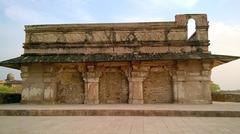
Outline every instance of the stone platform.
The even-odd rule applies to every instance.
[[[59,105],[45,105],[27,104],[29,105],[23,104],[6,104],[0,105],[0,116],[182,116],[205,117],[240,117],[240,103],[218,102],[214,102],[213,104],[201,105],[194,105],[172,104],[143,104],[145,105],[139,104],[140,105],[132,104],[110,104],[88,105]]]

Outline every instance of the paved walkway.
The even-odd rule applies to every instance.
[[[240,118],[235,118],[199,117],[145,117],[139,116],[135,117],[131,116],[92,116],[0,116],[0,134],[240,134]]]

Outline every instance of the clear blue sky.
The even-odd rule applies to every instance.
[[[24,42],[24,25],[31,24],[67,23],[112,22],[124,22],[147,21],[156,21],[173,20],[176,13],[207,13],[210,24],[209,33],[209,38],[211,42],[210,51],[217,54],[223,54],[236,55],[240,56],[240,1],[238,0],[0,0],[0,61],[19,56],[23,53],[22,43]],[[213,69],[212,78],[213,81],[218,84],[224,89],[240,89],[240,60],[238,60],[218,67]],[[14,72],[19,79],[19,71],[0,67],[0,79],[5,79],[7,73]]]

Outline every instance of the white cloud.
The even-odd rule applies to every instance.
[[[65,12],[67,13],[63,13],[63,14],[67,19],[64,20],[64,23],[71,23],[75,22],[73,23],[79,22],[84,23],[89,22],[93,22],[94,20],[91,14],[87,11],[81,8],[77,7],[72,7],[72,9],[67,9],[69,10]]]
[[[86,10],[85,6],[87,6],[87,1],[79,1],[75,0],[67,1],[60,0],[58,1],[54,1],[50,2],[45,0],[39,1],[32,0],[31,2],[26,3],[18,1],[14,1],[14,3],[10,4],[6,2],[4,4],[3,2],[4,11],[5,15],[12,20],[25,24],[27,23],[30,24],[34,24],[39,23],[37,24],[56,23],[72,23],[80,21],[87,22],[93,21],[93,18],[90,13]]]
[[[140,15],[135,16],[137,15],[133,16],[118,16],[115,18],[113,18],[113,22],[156,22],[163,21],[164,19],[158,16],[154,16]]]
[[[64,18],[64,23],[71,23],[82,22],[80,23],[93,22],[94,20],[94,19],[92,15],[89,11],[93,10],[91,8],[90,0],[58,0],[58,1],[51,4],[61,4],[56,8],[53,9],[58,10],[59,10],[58,15],[59,17]]]
[[[209,30],[209,36],[211,43],[210,48],[213,53],[227,54],[236,55],[240,56],[240,46],[238,42],[240,42],[240,26],[239,24],[235,25],[231,25],[220,22],[216,22],[216,23],[211,24]]]
[[[174,17],[170,18],[166,17],[169,14],[179,13],[180,9],[182,9],[187,10],[192,8],[197,4],[198,0],[129,0],[129,4],[133,11],[135,11],[136,12],[131,12],[128,14],[124,14],[127,15],[123,17],[121,16],[117,16],[121,19],[116,19],[122,21],[121,18],[123,18],[123,21],[165,21],[165,20],[169,21],[169,19],[173,19],[171,20],[174,21]]]
[[[168,6],[166,7],[174,6],[188,8],[195,6],[198,0],[167,0],[169,1],[163,0],[149,0],[149,2],[155,5],[162,6]]]
[[[162,8],[166,8],[164,9],[169,8],[175,7],[186,8],[191,8],[195,6],[197,4],[198,0],[140,0],[142,1],[136,0],[132,0],[136,5],[140,6],[140,8],[151,10],[159,9]]]
[[[222,22],[217,22],[210,25],[209,34],[209,36],[211,43],[210,47],[209,47],[212,52],[213,53],[229,55],[233,55],[240,56],[240,44],[239,46],[240,38],[240,26],[239,24],[235,25],[232,25],[226,24]],[[221,88],[225,90],[229,90],[240,89],[239,77],[240,75],[240,60],[237,60],[232,62],[215,67],[212,72],[212,80],[218,84],[219,84]]]
[[[174,3],[179,6],[183,7],[187,7],[188,8],[193,7],[197,4],[198,0],[180,0],[182,1],[178,0],[171,0],[172,3],[174,4]]]

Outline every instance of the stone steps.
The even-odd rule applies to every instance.
[[[140,109],[136,110],[130,109],[0,109],[0,116],[175,116],[196,117],[240,117],[240,111],[222,111],[216,110],[212,111],[208,110],[152,110]]]
[[[0,116],[184,116],[189,117],[187,116],[198,117],[240,117],[240,103],[226,102],[213,102],[213,104],[197,104],[199,105],[193,104],[92,104],[94,105],[86,104],[0,104]]]

